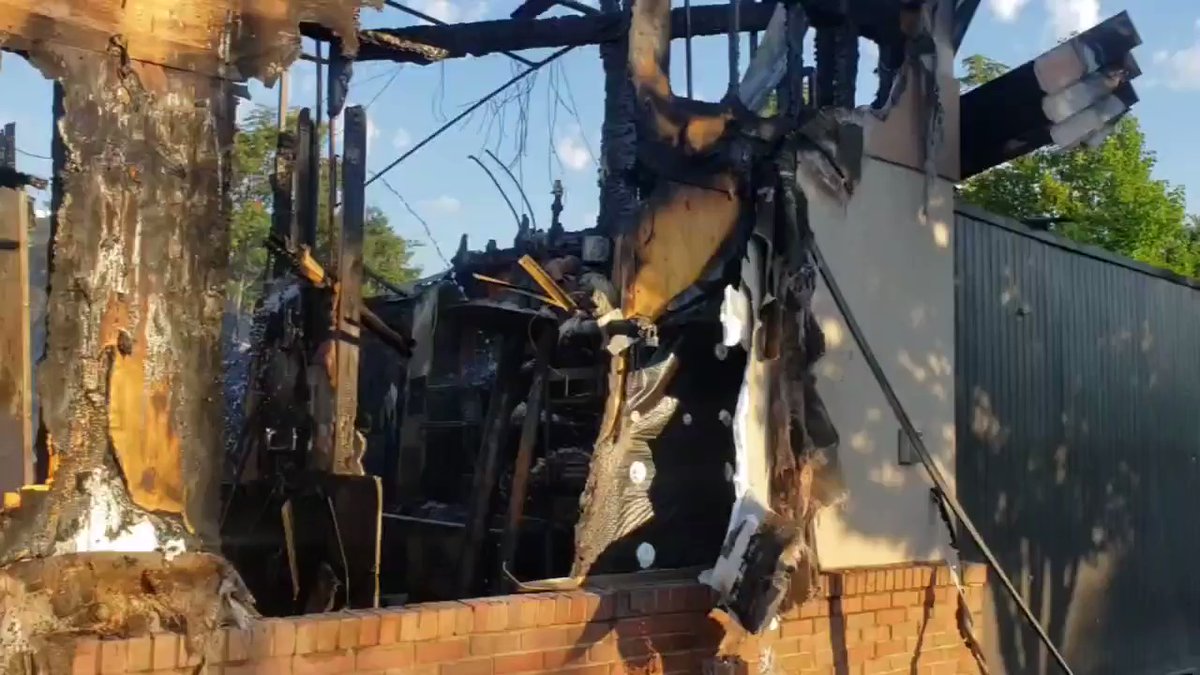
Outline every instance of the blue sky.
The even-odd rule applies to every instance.
[[[563,219],[568,230],[593,226],[597,210],[597,163],[603,95],[602,73],[597,47],[574,50],[512,90],[503,105],[487,106],[389,172],[386,179],[430,225],[433,239],[446,257],[452,256],[462,232],[469,235],[472,248],[482,248],[490,237],[503,246],[510,245],[516,226],[496,188],[468,156],[489,148],[510,164],[534,206],[539,225],[548,225],[551,182],[561,180],[566,191]],[[985,0],[959,55],[984,54],[1013,66],[1022,63],[1053,45],[1058,38],[1128,8],[1144,40],[1136,54],[1145,74],[1135,84],[1142,99],[1134,109],[1158,158],[1157,176],[1187,187],[1189,211],[1200,212],[1200,166],[1194,159],[1199,141],[1192,125],[1200,99],[1200,2],[1181,0]],[[367,167],[377,171],[458,112],[524,67],[500,54],[423,67],[382,63],[357,64],[350,102],[369,106],[370,136]],[[51,86],[20,58],[6,53],[0,66],[0,91],[21,93],[0,99],[0,124],[14,120],[18,125],[19,169],[49,176],[49,156]],[[398,234],[422,243],[415,259],[428,274],[444,266],[424,228],[381,183],[368,187],[368,202],[383,208]],[[728,78],[724,37],[695,40],[693,68],[696,97],[716,100],[724,92]],[[449,21],[503,18],[520,0],[412,0],[412,6]],[[291,105],[312,105],[315,94],[314,65],[300,62],[292,68]],[[363,11],[364,27],[400,26],[416,22],[395,9]],[[862,100],[874,92],[873,51],[865,49],[859,89]],[[673,84],[683,94],[683,41],[673,43]],[[253,83],[251,105],[276,106],[278,94]],[[501,178],[514,203],[520,203],[514,188]],[[547,53],[528,52],[523,55],[536,60]]]

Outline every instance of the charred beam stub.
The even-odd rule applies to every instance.
[[[1128,15],[1122,12],[992,81],[972,89],[961,97],[961,175],[966,178],[1045,146],[1069,148],[1082,144],[1095,145],[1102,142],[1118,119],[1125,115],[1139,99],[1130,82],[1142,73],[1131,51],[1142,42]]]

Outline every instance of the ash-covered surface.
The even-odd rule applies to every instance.
[[[76,634],[89,634],[104,638],[128,638],[166,631],[184,634],[189,652],[202,652],[218,627],[230,625],[244,626],[254,616],[253,601],[234,569],[220,557],[203,553],[187,553],[171,559],[159,554],[96,553],[81,555],[64,555],[13,563],[0,571],[0,659],[30,654],[39,673],[71,672],[69,650],[63,648]]]

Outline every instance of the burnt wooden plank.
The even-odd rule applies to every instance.
[[[0,240],[13,246],[0,251],[0,323],[0,492],[14,491],[23,485],[33,483],[32,428],[32,403],[29,292],[29,254],[27,242],[30,220],[30,207],[25,191],[17,189],[0,189]]]

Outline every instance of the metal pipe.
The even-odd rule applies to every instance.
[[[684,0],[685,18],[685,55],[686,87],[687,97],[690,99],[694,97],[693,82],[692,49],[692,29],[691,0]]]
[[[729,76],[728,91],[731,95],[736,93],[739,81],[740,41],[740,8],[741,0],[730,0],[729,51]]]

